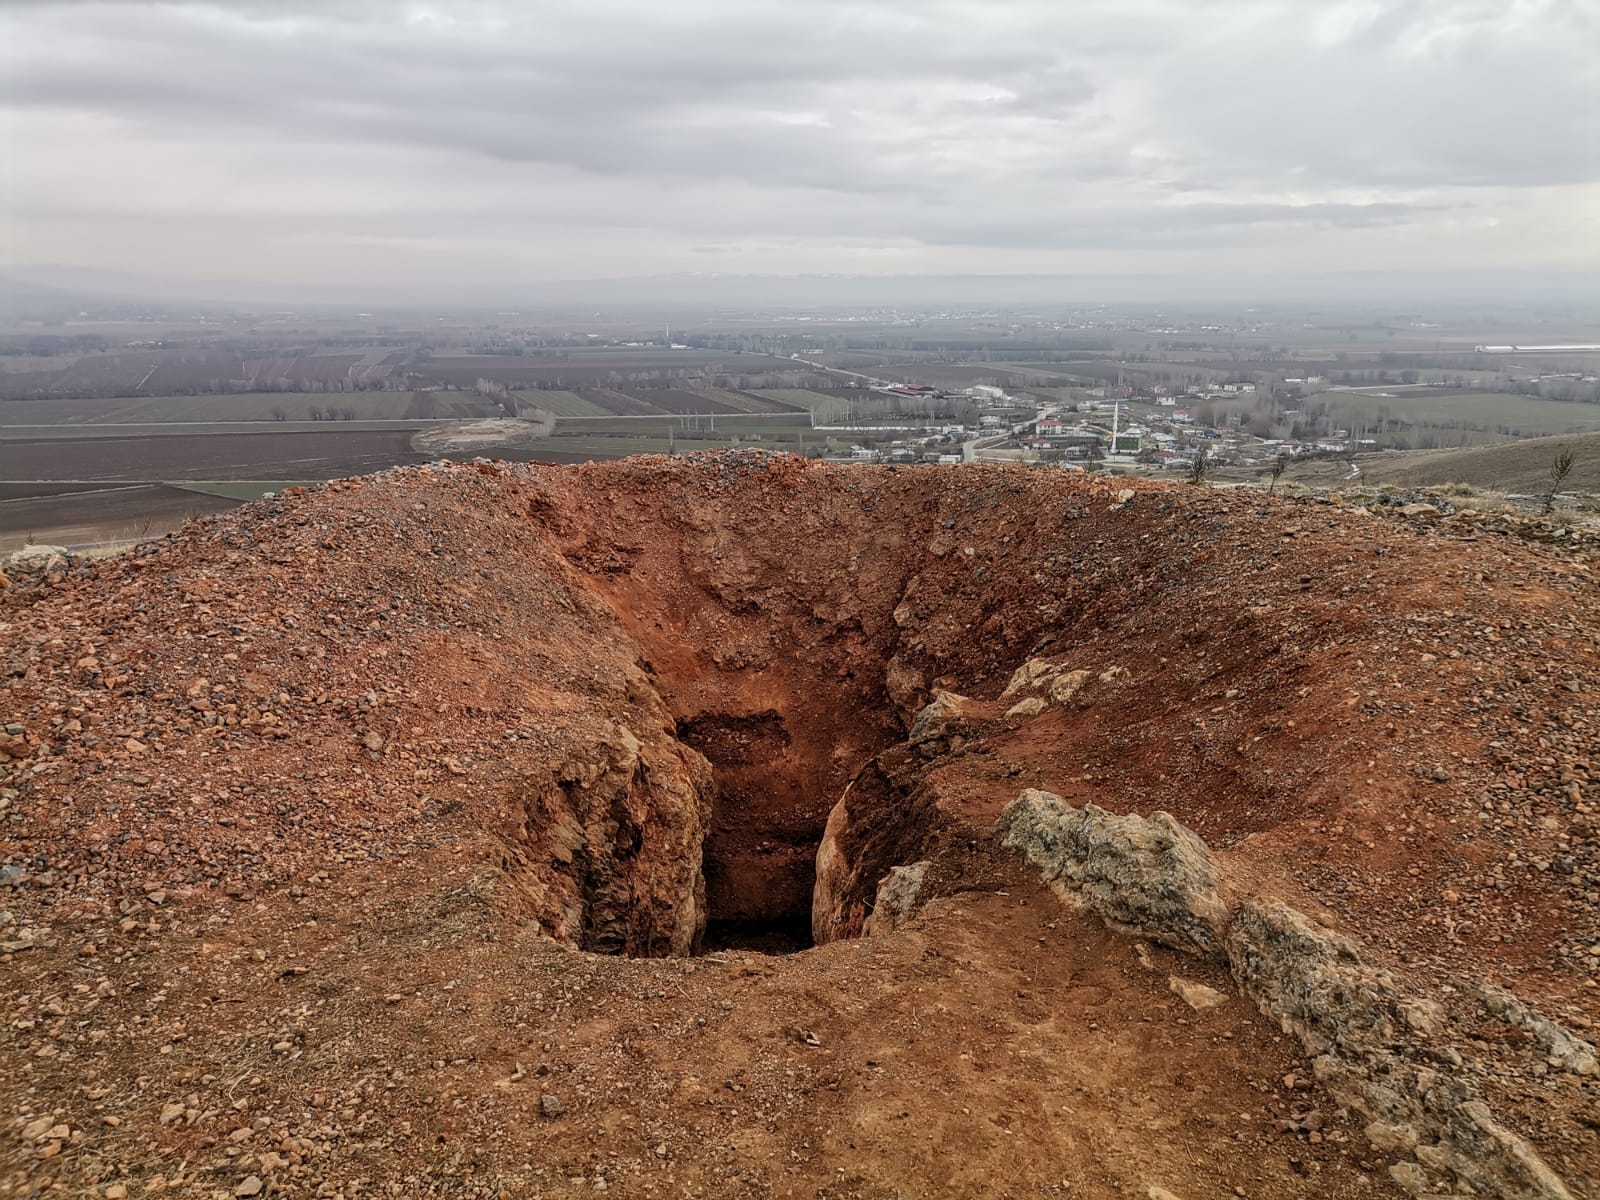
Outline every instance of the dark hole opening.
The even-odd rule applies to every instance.
[[[782,839],[772,838],[770,829],[757,838],[735,820],[717,826],[703,845],[703,868],[706,884],[705,904],[707,920],[701,951],[741,950],[778,955],[794,953],[812,946],[812,893],[815,877],[815,855],[821,832],[803,831]],[[729,798],[724,794],[718,808],[723,810]]]
[[[740,950],[777,955],[790,954],[812,946],[811,915],[816,856],[829,806],[796,752],[788,729],[776,710],[742,714],[711,712],[678,721],[678,738],[707,756],[717,778],[717,795],[711,827],[702,847],[707,924],[700,951]]]
[[[810,913],[802,915],[760,920],[708,920],[701,950],[702,955],[728,950],[745,951],[770,955],[789,955],[813,946]]]

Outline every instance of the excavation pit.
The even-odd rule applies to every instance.
[[[167,1097],[227,1112],[232,1062],[252,1062],[251,1119],[341,1127],[346,1100],[401,1136],[307,1165],[346,1191],[359,1175],[486,1191],[538,1189],[524,1163],[593,1163],[596,1144],[617,1150],[614,1184],[641,1177],[820,1195],[847,1173],[862,1194],[964,1195],[1045,1190],[1070,1177],[1095,1194],[1226,1194],[1243,1177],[1262,1198],[1377,1196],[1392,1152],[1360,1141],[1370,1116],[1323,1088],[1322,1053],[1374,1034],[1383,1132],[1459,1112],[1438,1134],[1484,1133],[1459,1151],[1427,1131],[1403,1172],[1435,1193],[1514,1194],[1485,1175],[1461,1188],[1432,1169],[1516,1148],[1514,1163],[1591,1175],[1583,1078],[1527,1041],[1575,1003],[1555,987],[1584,916],[1593,709],[1600,664],[1576,636],[1600,626],[1600,604],[1572,549],[1457,535],[1458,523],[1299,500],[996,468],[835,468],[730,454],[577,468],[439,467],[265,501],[47,588],[6,592],[0,685],[21,731],[0,736],[0,775],[29,884],[11,888],[15,1030],[31,1119],[72,1125],[70,1153],[38,1140],[0,1191],[105,1189],[107,1154],[132,1192],[206,1131],[160,1120]],[[1106,858],[1125,847],[1193,865],[1159,811],[1215,848],[1230,963],[1303,962],[1313,979],[1162,950],[1145,919],[1138,944],[1059,904],[1043,881],[1168,899],[1167,874]],[[1088,840],[1064,817],[1037,867],[991,837],[997,818],[1033,788],[1117,835]],[[1217,1112],[1270,1111],[1291,1129],[1241,1140]],[[1474,796],[1509,779],[1533,821],[1480,810]],[[156,992],[170,996],[148,1039],[120,1035]],[[606,961],[726,951],[733,965]],[[89,1075],[147,1085],[83,1104]],[[1229,992],[1224,1004],[1193,1014],[1185,981]],[[1312,922],[1337,919],[1337,942],[1306,937],[1283,902]],[[754,957],[861,935],[874,940],[786,958]],[[1470,994],[1452,981],[1505,978],[1529,985]],[[1368,1067],[1347,1057],[1328,1080],[1354,1087]],[[94,962],[117,967],[99,994],[81,980]],[[439,1155],[467,1139],[479,1175]],[[1393,1084],[1430,1088],[1394,1113]],[[1440,933],[1470,908],[1478,936]],[[1492,1092],[1481,1106],[1457,1103],[1478,1079]]]
[[[779,710],[768,709],[742,714],[711,712],[677,720],[677,739],[704,756],[712,767],[716,791],[710,827],[702,849],[706,923],[700,951],[746,950],[767,954],[788,954],[811,947],[815,862],[833,797],[822,789],[814,764],[809,765]]]

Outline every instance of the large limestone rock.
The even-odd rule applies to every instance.
[[[1319,927],[1296,910],[1275,901],[1255,901],[1239,907],[1227,938],[1227,957],[1235,976],[1260,1007],[1315,1055],[1318,1077],[1336,1098],[1368,1115],[1368,1137],[1381,1147],[1409,1149],[1420,1167],[1484,1194],[1531,1199],[1568,1197],[1564,1184],[1523,1140],[1504,1128],[1466,1083],[1439,1070],[1439,1059],[1426,1049],[1438,1036],[1443,1015],[1438,1005],[1409,993],[1391,974],[1365,962],[1357,944]],[[1426,1174],[1404,1169],[1395,1178],[1429,1188]]]
[[[937,847],[945,825],[935,793],[924,784],[920,752],[903,746],[887,750],[862,766],[830,813],[817,854],[812,909],[813,939],[817,945],[891,928],[921,902],[926,866],[919,860],[937,856]],[[873,919],[882,907],[888,910],[876,923]]]
[[[879,883],[872,912],[864,924],[863,933],[868,936],[891,932],[909,919],[922,904],[930,861],[922,861],[912,864],[895,866]]]
[[[1466,1032],[1448,1030],[1446,1010],[1392,973],[1367,962],[1361,947],[1275,899],[1229,900],[1230,890],[1201,839],[1162,812],[1146,818],[1112,814],[1091,805],[1076,809],[1051,793],[1028,789],[1007,807],[994,831],[1002,843],[1018,850],[1065,900],[1098,914],[1110,924],[1225,963],[1245,994],[1314,1056],[1317,1076],[1337,1099],[1367,1116],[1367,1136],[1381,1151],[1410,1157],[1393,1165],[1391,1176],[1414,1195],[1433,1195],[1448,1189],[1517,1200],[1571,1200],[1565,1184],[1524,1140],[1502,1125],[1461,1075],[1444,1070],[1448,1045],[1471,1045]],[[1594,1047],[1530,1010],[1509,993],[1485,990],[1479,999],[1491,1013],[1534,1034],[1556,1060],[1580,1074],[1594,1071]]]
[[[910,728],[908,742],[913,746],[950,738],[970,731],[973,721],[979,718],[979,703],[969,698],[949,691],[935,691],[933,700],[920,710]]]
[[[8,554],[0,563],[0,576],[19,586],[41,582],[52,576],[67,573],[77,558],[67,547],[50,545],[30,545]]]
[[[1082,702],[1080,695],[1091,683],[1110,684],[1126,676],[1127,670],[1119,666],[1110,666],[1097,673],[1085,668],[1068,669],[1064,664],[1056,664],[1044,659],[1030,659],[1014,671],[1001,695],[1001,701],[1014,700],[1007,710],[1007,716],[1028,717],[1036,715],[1051,707],[1062,707]]]
[[[816,857],[812,912],[813,944],[823,945],[834,940],[847,920],[846,896],[854,877],[846,844],[851,818],[849,806],[850,790],[856,785],[853,780],[845,794],[830,811]]]
[[[1044,659],[1035,658],[1027,661],[1013,671],[1006,687],[1001,695],[1001,699],[1007,699],[1033,687],[1060,671],[1060,667]]]
[[[1115,815],[1091,805],[1075,809],[1053,793],[1028,788],[1007,808],[995,830],[1004,845],[1017,849],[1041,871],[1055,892],[1076,906],[1092,909],[1115,927],[1157,939],[1177,949],[1217,956],[1228,911],[1219,891],[1217,874],[1203,841],[1161,811],[1147,820],[1135,814]]]
[[[1491,985],[1480,985],[1475,990],[1479,1001],[1488,1012],[1508,1025],[1522,1029],[1531,1034],[1548,1055],[1558,1060],[1565,1069],[1579,1075],[1594,1076],[1600,1073],[1600,1062],[1596,1056],[1594,1047],[1578,1038],[1563,1027],[1534,1012],[1508,991]]]

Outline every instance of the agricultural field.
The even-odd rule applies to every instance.
[[[557,420],[556,437],[588,434],[633,437],[665,437],[670,432],[677,437],[693,437],[703,434],[726,441],[730,435],[751,436],[784,436],[792,439],[794,432],[809,427],[811,418],[805,414],[692,414],[679,416],[657,415],[621,418],[574,418]]]
[[[161,483],[136,483],[123,486],[79,489],[69,492],[0,500],[0,554],[17,549],[30,542],[76,546],[159,535],[191,519],[232,508],[238,501]]]
[[[611,416],[641,416],[658,415],[662,411],[654,406],[622,391],[606,388],[586,388],[577,393],[585,401]]]
[[[513,393],[521,405],[553,413],[559,417],[575,417],[604,415],[607,410],[575,392],[562,390],[523,390]]]
[[[280,492],[287,488],[299,486],[313,486],[320,481],[301,480],[234,481],[186,481],[178,485],[188,491],[239,501],[251,501],[261,498],[264,494]]]
[[[342,385],[364,388],[382,386],[403,372],[410,355],[404,352],[380,349],[372,351],[337,354],[295,354],[247,360],[243,363],[243,375],[252,387],[269,387],[275,382],[329,386],[336,390]]]
[[[739,412],[755,414],[795,413],[807,410],[804,405],[797,405],[769,395],[766,390],[733,390],[723,389],[715,392],[715,397]]]
[[[452,423],[443,421],[349,421],[325,422],[303,421],[269,422],[168,422],[116,424],[107,423],[0,427],[0,445],[12,441],[105,440],[149,437],[179,439],[208,437],[228,434],[240,436],[259,434],[338,434],[388,432],[413,432]]]
[[[803,453],[825,447],[828,439],[802,426],[784,430],[739,433],[728,436],[671,436],[642,434],[633,431],[604,434],[589,433],[561,435],[526,446],[490,452],[494,455],[525,461],[574,462],[620,458],[638,454],[689,454],[706,450],[724,450],[733,445],[783,450],[794,453]]]
[[[68,495],[75,492],[101,490],[105,486],[98,482],[53,481],[9,481],[0,483],[0,503],[12,500]]]
[[[393,464],[426,461],[427,456],[412,450],[410,429],[368,431],[326,427],[316,432],[219,433],[201,437],[157,436],[95,438],[0,439],[0,478],[11,480],[39,479],[48,481],[123,480],[130,481],[327,479],[373,471]]]
[[[470,392],[436,391],[374,391],[331,394],[274,393],[149,396],[97,399],[60,398],[0,401],[0,431],[8,427],[78,424],[115,424],[249,422],[375,421],[463,419],[500,414],[501,409],[494,401]]]
[[[810,412],[820,416],[835,415],[845,410],[846,396],[838,394],[827,394],[822,392],[796,388],[771,388],[757,390],[755,394],[773,401]]]
[[[1429,486],[1458,484],[1512,494],[1538,494],[1549,486],[1550,468],[1559,451],[1570,450],[1576,459],[1572,472],[1563,484],[1563,491],[1600,493],[1600,432],[1501,443],[1485,447],[1359,456],[1360,484],[1394,484],[1404,486]],[[1286,478],[1291,481],[1316,486],[1334,486],[1349,479],[1346,462],[1315,461],[1291,466]]]
[[[269,356],[252,356],[200,346],[191,347],[108,351],[50,358],[36,355],[15,363],[0,358],[0,399],[50,396],[148,396],[294,388],[318,390],[381,386],[404,372],[408,354],[390,349],[358,350],[334,354],[289,353]]]
[[[659,411],[678,415],[699,414],[728,414],[744,411],[712,393],[682,389],[661,389],[657,390],[634,390],[626,393],[641,403]]]
[[[527,403],[555,412],[561,417],[683,415],[796,413],[803,410],[794,405],[768,397],[762,392],[691,386],[669,388],[619,387],[587,388],[577,392],[525,391],[516,394]]]
[[[668,351],[657,348],[631,349],[609,347],[592,349],[576,348],[536,351],[515,355],[434,355],[410,365],[408,369],[418,379],[468,389],[483,379],[519,390],[546,387],[582,392],[586,389],[705,379],[722,374],[756,374],[778,370],[792,370],[793,364],[765,355],[703,350]]]
[[[1332,411],[1374,423],[1386,415],[1405,422],[1444,428],[1461,427],[1468,431],[1510,437],[1526,437],[1600,430],[1600,405],[1575,403],[1515,394],[1398,386],[1377,391],[1333,389],[1308,396],[1303,406],[1326,405]]]

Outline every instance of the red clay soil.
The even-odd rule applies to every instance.
[[[1069,913],[985,836],[1002,807],[1029,786],[1116,811],[1167,811],[1211,842],[1231,871],[1301,907],[1441,993],[1463,980],[1496,982],[1583,1033],[1600,1014],[1600,595],[1579,552],[1316,501],[999,468],[856,468],[755,453],[562,467],[465,465],[405,469],[261,502],[187,527],[158,546],[0,598],[0,998],[7,1006],[0,1083],[15,1119],[0,1134],[0,1193],[120,1196],[380,1195],[1027,1196],[1379,1196],[1396,1190],[1356,1119],[1319,1093],[1300,1049],[1240,999],[1196,1013],[1166,986],[1172,973],[1228,990],[1226,979]],[[1600,1195],[1594,1083],[1540,1067],[1539,1050],[1508,1038],[1482,1091],[1580,1195]],[[830,810],[857,776],[864,818],[850,892],[824,946],[781,957],[710,946],[782,945],[810,925],[814,858]],[[931,858],[937,898],[908,928],[854,939],[884,870]],[[1024,718],[998,700],[1013,670],[1036,657],[1092,674],[1074,699]],[[955,736],[907,747],[909,722],[938,689],[972,697],[974,718]]]

